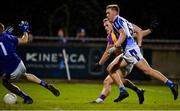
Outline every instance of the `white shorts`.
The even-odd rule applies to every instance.
[[[132,69],[133,69],[134,65],[133,63],[128,62],[128,65],[127,66],[123,68],[125,72],[124,76],[125,76],[131,73]],[[121,58],[124,59],[123,56],[123,54],[121,54],[115,58],[112,63],[116,63],[114,62],[118,61],[116,60]]]
[[[24,61],[21,61],[18,66],[14,72],[10,74],[10,79],[12,80],[19,81],[20,78],[23,74],[24,76],[26,72],[26,68],[23,62]]]
[[[143,57],[138,46],[136,46],[134,47],[129,49],[124,52],[122,58],[123,56],[123,60],[124,59],[128,62],[134,64],[135,64],[141,60],[142,58],[143,60]]]

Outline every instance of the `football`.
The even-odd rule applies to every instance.
[[[6,104],[13,104],[17,103],[17,96],[13,93],[7,93],[4,97],[3,99]]]

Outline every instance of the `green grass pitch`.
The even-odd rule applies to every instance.
[[[22,99],[18,97],[18,103],[13,105],[8,105],[3,102],[3,96],[8,92],[0,83],[0,110],[173,110],[177,109],[176,110],[180,109],[180,98],[177,99],[179,100],[174,101],[171,93],[168,87],[164,86],[139,85],[139,87],[145,89],[145,100],[144,104],[140,105],[138,103],[138,99],[136,93],[135,93],[129,89],[128,90],[130,96],[121,102],[117,103],[113,103],[113,100],[117,97],[119,93],[117,87],[113,85],[111,93],[102,104],[90,104],[89,102],[94,100],[98,97],[100,92],[102,88],[102,84],[88,83],[59,83],[57,82],[53,84],[60,89],[61,93],[60,97],[56,97],[50,92],[44,88],[38,85],[31,83],[19,83],[17,84],[19,87],[33,98],[34,102],[33,104],[27,105],[22,104]]]

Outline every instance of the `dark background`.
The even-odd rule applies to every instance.
[[[151,21],[155,18],[159,21],[160,25],[157,29],[152,35],[151,39],[174,39],[178,40],[180,34],[179,29],[180,21],[179,12],[179,8],[180,4],[176,1],[170,0],[172,1],[166,0],[143,0],[145,1],[137,0],[88,0],[32,0],[24,1],[10,0],[6,0],[1,3],[0,10],[0,21],[6,25],[11,25],[15,27],[15,33],[19,35],[19,31],[17,25],[21,20],[26,20],[30,22],[31,28],[31,32],[33,35],[48,36],[56,36],[57,29],[61,27],[65,28],[65,29],[69,36],[75,36],[77,28],[81,27],[85,28],[89,37],[102,37],[106,36],[102,23],[102,21],[105,17],[105,11],[106,5],[113,3],[117,3],[120,7],[121,11],[120,15],[144,29],[148,28]]]

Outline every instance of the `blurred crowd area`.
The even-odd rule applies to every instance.
[[[150,39],[161,39],[176,40],[180,40],[180,33],[179,28],[180,22],[179,11],[178,13],[179,4],[177,0],[168,1],[156,0],[143,0],[145,1],[137,0],[75,0],[77,1],[71,0],[51,0],[47,1],[41,0],[15,1],[17,0],[7,0],[1,3],[0,11],[1,15],[0,17],[0,21],[6,25],[11,25],[15,28],[14,33],[18,35],[20,33],[18,29],[18,23],[22,20],[26,20],[30,22],[31,28],[31,34],[38,36],[59,36],[59,30],[63,29],[64,36],[71,37],[75,37],[79,36],[78,32],[85,32],[87,37],[106,37],[106,33],[102,24],[102,20],[106,17],[105,11],[106,5],[111,4],[118,4],[120,7],[120,15],[128,20],[144,29],[148,28],[152,20],[156,20],[160,23],[159,27],[151,35]]]

